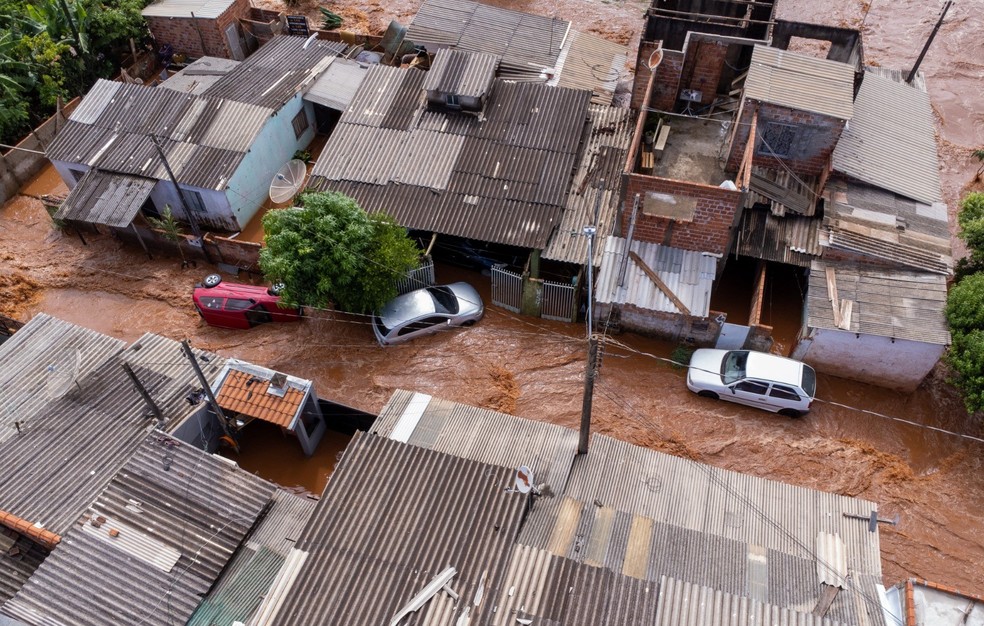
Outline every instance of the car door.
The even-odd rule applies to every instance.
[[[409,323],[397,330],[396,337],[398,341],[402,342],[419,336],[436,332],[448,323],[449,318],[446,316],[433,315]]]
[[[730,386],[732,392],[731,399],[735,402],[760,408],[767,408],[769,405],[768,393],[769,389],[769,384],[764,382],[748,379],[744,379]]]
[[[809,408],[808,403],[798,390],[793,387],[776,383],[772,385],[769,395],[769,403],[780,409],[787,408],[804,411]]]

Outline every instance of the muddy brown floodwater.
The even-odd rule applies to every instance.
[[[190,305],[190,287],[213,267],[181,268],[175,259],[149,259],[107,237],[90,238],[88,245],[53,228],[40,202],[22,194],[0,209],[0,312],[26,320],[40,310],[130,341],[147,331],[190,341],[196,346],[311,379],[321,396],[371,412],[379,411],[395,388],[413,389],[452,400],[573,427],[578,425],[585,357],[584,329],[574,325],[522,318],[490,305],[485,319],[468,331],[453,331],[384,350],[376,345],[366,318],[321,311],[298,324],[260,327],[246,332],[205,327]],[[593,431],[724,468],[877,502],[882,516],[900,515],[899,526],[882,525],[880,533],[885,584],[916,576],[975,593],[984,592],[983,444],[894,420],[890,417],[977,436],[984,435],[940,373],[934,373],[916,393],[904,394],[820,375],[817,401],[809,416],[794,421],[735,405],[698,398],[685,389],[683,370],[666,362],[673,345],[631,335],[618,335],[606,343],[594,402]],[[984,145],[984,110],[980,99],[984,60],[984,1],[956,3],[922,67],[937,117],[945,198],[952,209],[975,168],[969,149]],[[779,0],[780,18],[863,28],[868,63],[907,68],[938,15],[936,3],[911,0]],[[598,33],[635,49],[646,3],[579,0],[493,0],[496,5],[573,20],[575,28]],[[319,491],[343,441],[333,439],[311,459],[302,461],[295,443],[255,429],[243,443],[258,450],[240,461],[284,484]],[[323,5],[345,15],[347,29],[380,33],[392,18],[408,23],[420,1],[369,2],[357,5],[326,1]],[[797,327],[783,294],[774,295],[764,313],[780,333],[783,350]],[[26,194],[50,193],[60,182],[50,167],[22,191]],[[488,278],[443,266],[437,278],[446,281],[464,278],[488,291]],[[299,10],[318,20],[318,3],[302,0]],[[281,2],[258,0],[254,4],[283,9]]]

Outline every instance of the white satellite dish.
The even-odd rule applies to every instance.
[[[290,201],[304,185],[307,174],[307,168],[305,162],[298,159],[292,159],[283,165],[274,176],[270,184],[269,195],[271,201],[277,204]]]
[[[522,494],[527,494],[533,489],[533,474],[529,467],[523,465],[516,470],[515,481],[515,489]]]
[[[63,397],[77,381],[77,377],[81,366],[82,355],[80,349],[68,349],[46,367],[45,387],[50,398],[55,399]]]

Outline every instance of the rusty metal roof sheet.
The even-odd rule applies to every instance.
[[[142,9],[143,17],[175,17],[190,18],[193,12],[196,19],[215,19],[235,4],[235,0],[159,0]]]
[[[584,226],[595,222],[595,211],[598,210],[593,266],[598,267],[603,259],[605,238],[613,232],[618,213],[620,180],[634,126],[631,112],[627,109],[594,104],[589,107],[590,130],[585,148],[581,153],[578,169],[572,182],[559,228],[554,232],[541,256],[546,259],[576,264],[585,264],[587,256],[587,241],[582,232]]]
[[[348,46],[344,43],[322,40],[309,41],[302,37],[281,35],[273,38],[204,92],[206,96],[245,103],[273,109],[278,109],[286,102],[312,85],[319,75],[329,67],[335,57],[347,50]]]
[[[495,82],[481,118],[465,113],[428,111],[421,95],[423,72],[374,66],[324,149],[312,173],[311,187],[351,194],[368,212],[387,211],[404,227],[524,247],[542,248],[566,205],[571,176],[587,118],[589,92],[524,83]]]
[[[697,317],[706,317],[709,312],[711,290],[717,267],[717,257],[708,254],[669,247],[637,240],[632,242],[630,250],[635,252],[689,310],[691,315]],[[679,309],[632,259],[626,259],[624,279],[619,287],[619,279],[626,250],[626,239],[612,236],[607,239],[597,281],[595,300],[599,303],[631,304],[642,309],[672,313],[680,313]]]
[[[850,121],[854,113],[854,68],[847,64],[765,46],[755,45],[742,97]]]
[[[501,57],[498,76],[524,80],[547,80],[546,70],[553,70],[570,27],[570,21],[519,12],[465,0],[425,0],[407,29],[406,38],[429,48],[451,47],[466,51],[492,54]]]
[[[888,262],[896,266],[949,275],[952,267],[952,254],[947,207],[944,203],[922,204],[892,192],[864,184],[834,179],[826,186],[830,201],[826,204],[823,228],[820,232],[820,241],[824,246]]]
[[[948,346],[950,337],[944,313],[947,293],[946,278],[944,274],[871,268],[847,264],[836,264],[816,259],[811,267],[807,300],[807,326],[814,328],[820,328],[873,335]],[[853,301],[848,328],[839,328],[835,323],[826,273],[828,268],[832,270],[839,302]]]
[[[793,215],[778,217],[767,210],[747,208],[743,211],[735,242],[735,254],[764,260],[809,267],[813,259],[821,256],[820,233],[822,218]]]
[[[591,33],[572,31],[558,59],[557,72],[548,84],[564,87],[591,90],[593,94],[592,103],[599,105],[611,105],[618,82],[626,72],[626,64],[629,52],[628,48]]]
[[[258,624],[276,623],[281,625],[326,623],[385,624],[436,575],[452,565],[458,572],[449,585],[466,601],[455,604],[442,592],[417,613],[418,623],[451,623],[467,604],[472,613],[489,613],[493,610],[492,586],[500,577],[526,508],[526,496],[505,490],[513,483],[513,470],[464,459],[358,432],[349,444],[295,550],[305,557],[291,584],[280,586],[277,592],[267,596],[266,602],[279,609]]]
[[[286,382],[282,390],[273,387],[270,376],[239,370],[234,364],[221,382],[216,395],[217,402],[223,409],[271,423],[292,430],[310,389],[310,384],[302,387]]]
[[[370,432],[406,443],[493,465],[516,468],[524,464],[533,471],[536,483],[546,483],[556,494],[563,491],[577,444],[577,433],[569,428],[529,420],[441,399],[426,394],[397,390],[374,422]],[[509,441],[510,445],[487,445],[497,439]]]
[[[67,198],[55,214],[55,219],[84,222],[120,228],[128,227],[159,181],[153,179],[106,172],[91,168],[70,192]]]
[[[439,50],[436,54],[422,86],[425,91],[436,91],[460,96],[477,98],[487,94],[495,77],[495,72],[499,61],[496,55],[467,52],[446,48]]]
[[[328,67],[307,90],[303,96],[304,100],[314,102],[339,111],[344,111],[348,109],[363,80],[368,72],[368,67],[350,59],[336,57]]]
[[[270,500],[275,487],[228,462],[156,431],[145,436],[131,458],[115,475],[82,518],[21,589],[3,608],[5,613],[30,623],[129,623],[158,624],[185,623]]]
[[[933,110],[928,95],[924,90],[893,78],[874,68],[869,68],[865,73],[854,104],[854,116],[844,130],[832,156],[834,170],[859,180],[894,192],[924,204],[942,202]]]

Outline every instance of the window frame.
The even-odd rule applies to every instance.
[[[295,138],[298,139],[310,128],[310,121],[303,106],[298,113],[292,118],[291,123],[295,133]]]

